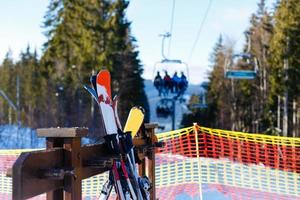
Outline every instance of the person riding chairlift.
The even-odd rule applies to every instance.
[[[154,85],[157,90],[158,90],[159,94],[160,97],[161,95],[161,94],[163,87],[163,81],[161,75],[160,77],[160,72],[157,72],[157,74],[154,80]]]
[[[178,87],[178,91],[181,93],[179,94],[183,94],[186,89],[188,85],[187,77],[185,76],[183,72],[181,72],[180,83],[179,81]]]
[[[175,72],[172,78],[172,87],[171,92],[174,93],[178,93],[179,91],[179,84],[181,80],[178,76],[177,73],[178,72]]]
[[[163,80],[164,82],[164,94],[165,96],[168,95],[169,91],[172,90],[172,80],[170,76],[169,76],[167,71],[165,71],[165,75]]]

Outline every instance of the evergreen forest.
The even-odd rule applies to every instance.
[[[20,122],[23,126],[36,127],[61,127],[84,126],[90,127],[97,126],[95,120],[99,119],[99,112],[98,107],[90,96],[83,88],[83,84],[89,84],[90,75],[97,74],[100,69],[107,69],[111,72],[112,80],[113,95],[118,93],[119,103],[119,113],[122,123],[126,119],[130,108],[137,105],[143,106],[148,114],[149,107],[142,78],[143,68],[140,61],[135,38],[131,35],[130,22],[126,17],[126,10],[129,4],[128,0],[105,1],[87,0],[83,1],[63,0],[50,0],[43,21],[43,30],[48,40],[44,43],[42,54],[38,55],[36,50],[29,46],[21,54],[17,61],[12,58],[9,50],[0,66],[0,88],[5,95],[16,107],[11,106],[5,98],[0,98],[0,124]],[[146,121],[150,120],[147,114]]]
[[[242,80],[228,79],[224,78],[224,67],[226,58],[230,55],[234,54],[234,46],[235,42],[227,41],[223,35],[218,38],[210,57],[210,68],[207,92],[206,96],[208,108],[202,109],[196,109],[191,106],[199,102],[199,96],[196,95],[191,98],[189,105],[191,112],[185,115],[182,121],[184,127],[196,120],[200,125],[222,129],[278,135],[299,137],[300,133],[300,36],[300,1],[296,0],[287,0],[278,1],[271,10],[266,9],[266,0],[261,0],[258,4],[257,12],[253,13],[250,19],[250,27],[244,31],[251,34],[246,43],[250,44],[249,52],[257,58],[258,64],[257,77],[253,80]],[[244,52],[247,52],[247,46],[245,43]]]

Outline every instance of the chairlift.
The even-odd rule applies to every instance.
[[[157,103],[156,110],[157,117],[162,118],[167,118],[172,115],[173,111],[173,108],[172,101],[171,101],[168,99],[164,98],[162,99]]]
[[[224,74],[225,78],[234,79],[240,79],[251,80],[256,78],[257,77],[258,69],[258,63],[256,57],[249,53],[240,53],[242,54],[237,54],[233,55],[231,59],[227,59],[225,63],[225,70]]]
[[[154,65],[153,76],[154,78],[158,71],[162,76],[166,71],[171,77],[176,72],[177,72],[179,76],[181,72],[186,76],[187,80],[189,80],[189,76],[188,65],[184,62],[180,60],[172,59],[162,59],[162,60],[158,62]]]
[[[179,96],[183,95],[188,86],[189,76],[188,65],[180,60],[163,59],[155,64],[153,72],[153,79],[154,85],[159,92],[159,95],[164,94],[162,95],[167,96],[172,93]],[[175,83],[177,84],[174,84],[174,76],[176,72],[178,82],[177,80]],[[165,76],[169,76],[170,82],[166,82]],[[160,78],[156,78],[159,77],[160,75]]]
[[[225,62],[225,67],[224,74],[225,78],[234,79],[238,79],[251,80],[256,78],[258,73],[258,62],[256,58],[253,54],[250,53],[251,47],[251,40],[250,35],[253,34],[249,31],[246,31],[245,33],[248,42],[247,47],[246,53],[234,54],[230,59],[226,59]]]
[[[170,33],[166,33],[161,35],[162,37],[162,60],[158,62],[154,65],[153,74],[153,81],[154,85],[158,91],[160,96],[162,95],[166,97],[167,96],[171,93],[173,93],[175,97],[176,96],[182,96],[186,89],[188,84],[189,78],[188,65],[184,62],[178,59],[167,59],[164,53],[164,40],[172,35]]]

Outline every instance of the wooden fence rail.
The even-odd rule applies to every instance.
[[[88,135],[88,129],[84,128],[51,128],[47,129],[37,129],[38,137],[46,137],[46,150],[22,153],[14,164],[12,169],[13,185],[13,200],[21,200],[33,197],[47,192],[47,200],[77,200],[82,199],[82,180],[104,172],[110,169],[112,165],[114,157],[110,155],[104,144],[82,145],[81,138]],[[154,133],[154,129],[158,126],[155,124],[145,124],[145,131],[141,131],[133,140],[134,145],[136,146],[141,163],[139,165],[139,172],[141,176],[147,175],[152,183],[151,196],[151,200],[155,200],[155,147],[160,146]]]

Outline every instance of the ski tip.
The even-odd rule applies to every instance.
[[[96,81],[97,89],[99,85],[105,88],[107,93],[110,98],[111,99],[112,99],[111,92],[111,79],[110,72],[107,70],[99,70],[101,71],[97,74]]]
[[[135,106],[131,109],[136,110],[140,110],[144,115],[145,113],[145,109],[141,106]]]
[[[118,95],[115,95],[113,98],[114,103],[116,101],[118,101],[118,97],[119,99]]]
[[[96,92],[93,88],[85,84],[83,86],[85,90],[89,91],[93,91]]]
[[[90,87],[84,84],[84,86],[83,84],[84,89],[88,90],[91,89]]]
[[[97,75],[92,75],[90,78],[90,83],[92,84],[96,83],[96,81]]]
[[[109,74],[109,70],[107,69],[101,69],[100,72],[104,72],[107,73],[108,72]]]

